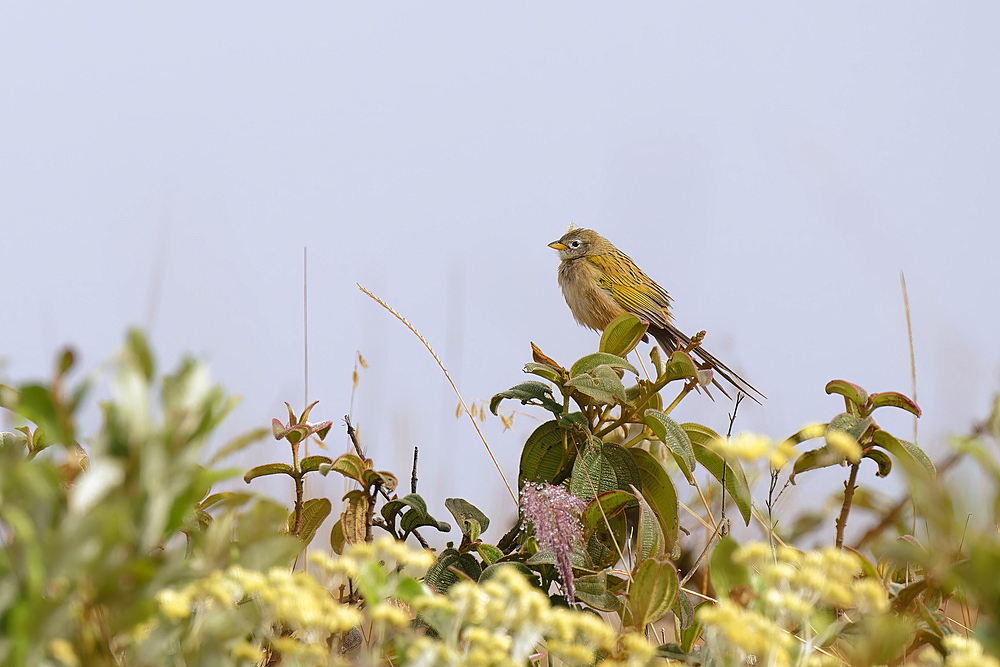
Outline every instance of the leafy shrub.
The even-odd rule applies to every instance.
[[[916,403],[895,392],[873,393],[838,379],[825,389],[844,398],[845,411],[780,441],[748,434],[725,438],[704,425],[676,422],[670,414],[692,393],[707,391],[713,378],[690,354],[700,337],[665,359],[652,347],[649,376],[626,360],[646,332],[643,324],[627,314],[607,327],[598,350],[565,368],[536,347],[524,371],[537,377],[493,396],[488,408],[499,415],[507,400],[537,407],[549,416],[525,441],[518,472],[521,515],[494,545],[482,539],[491,519],[469,502],[454,497],[445,503],[462,536],[437,553],[426,549],[421,530],[451,531],[451,524],[434,517],[415,487],[400,497],[397,478],[357,450],[337,457],[299,455],[303,441],[326,438],[334,424],[309,420],[315,404],[272,423],[271,436],[288,444],[291,462],[263,463],[242,474],[246,483],[267,475],[287,475],[297,494],[292,508],[243,492],[213,492],[211,486],[240,472],[215,467],[227,456],[268,434],[260,429],[235,438],[206,463],[205,445],[234,404],[193,359],[161,379],[143,336],[132,331],[111,367],[111,390],[97,435],[81,437],[75,419],[92,383],[71,384],[72,352],[61,353],[52,382],[0,388],[0,404],[31,423],[0,438],[0,661],[14,665],[510,664],[697,665],[995,665],[1000,636],[1000,542],[994,529],[1000,501],[1000,468],[991,450],[1000,432],[1000,408],[956,446],[954,456],[937,468],[920,448],[881,429],[872,414],[891,406],[921,415]],[[797,551],[773,514],[779,481],[846,468],[845,492],[829,549]],[[878,521],[853,549],[844,544],[860,467],[867,458],[882,478],[898,470],[914,493],[881,510]],[[295,568],[336,504],[327,498],[304,498],[305,476],[335,473],[352,481],[329,536],[330,551],[312,549],[309,572]],[[977,462],[990,523],[966,525],[955,486],[943,477],[960,457]],[[747,526],[756,521],[764,541],[739,545],[730,535],[729,509]],[[744,466],[764,466],[772,478],[765,500],[756,502]],[[702,508],[682,516],[679,495],[692,492]],[[686,537],[697,524],[705,527],[708,544]],[[822,438],[818,448],[800,452],[799,444]],[[910,529],[919,520],[923,542]],[[707,474],[716,491],[698,481]]]

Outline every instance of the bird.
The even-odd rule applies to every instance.
[[[649,277],[625,254],[594,230],[572,227],[559,239],[547,245],[559,252],[558,281],[566,301],[576,321],[580,324],[594,330],[603,331],[612,320],[625,313],[633,313],[648,326],[647,330],[669,354],[679,348],[691,345],[691,339],[673,324],[670,308],[672,300],[667,291]],[[711,369],[739,391],[759,402],[765,396],[700,345],[696,345],[690,351],[701,360],[701,367]],[[724,395],[729,396],[713,376],[713,382]]]

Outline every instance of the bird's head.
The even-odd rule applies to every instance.
[[[594,230],[578,228],[569,231],[558,240],[547,245],[552,248],[558,250],[561,261],[585,256],[599,254],[605,251],[605,247],[611,244]]]

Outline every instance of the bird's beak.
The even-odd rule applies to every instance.
[[[566,250],[567,246],[559,241],[555,241],[547,245],[549,247],[558,250]]]

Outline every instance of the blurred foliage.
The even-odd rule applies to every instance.
[[[241,475],[247,484],[262,476],[287,477],[296,498],[290,508],[246,492],[213,492],[213,485],[243,472],[215,466],[268,434],[267,428],[250,431],[207,453],[218,426],[235,404],[193,359],[162,378],[143,335],[133,330],[107,370],[110,388],[96,436],[82,435],[77,416],[97,381],[72,381],[76,362],[71,350],[59,354],[51,382],[0,387],[0,403],[26,424],[0,437],[0,663],[14,665],[317,665],[339,664],[482,665],[568,664],[573,665],[993,665],[1000,667],[1000,537],[999,397],[989,418],[953,444],[950,458],[936,466],[920,447],[883,430],[872,417],[876,409],[893,407],[920,416],[920,408],[902,393],[871,393],[847,381],[833,380],[825,389],[844,398],[844,411],[781,440],[733,431],[739,399],[724,430],[673,419],[677,405],[711,385],[712,375],[690,354],[701,338],[663,359],[655,346],[639,369],[628,359],[646,332],[641,321],[627,314],[608,325],[598,350],[565,367],[535,347],[525,372],[536,377],[493,396],[489,410],[498,415],[508,400],[535,407],[548,417],[526,438],[519,464],[522,513],[498,540],[486,540],[490,517],[467,500],[452,497],[444,503],[461,535],[438,551],[429,549],[420,531],[452,531],[417,491],[415,468],[409,493],[398,491],[398,477],[366,457],[348,420],[353,450],[335,457],[299,455],[303,442],[324,443],[334,422],[309,420],[315,403],[271,423],[270,435],[286,446],[287,458],[255,466]],[[846,473],[843,494],[817,512],[774,516],[780,494],[807,476]],[[342,475],[352,486],[342,499],[306,498],[304,480],[313,473]],[[899,500],[856,482],[866,459],[878,479],[894,474],[910,491]],[[854,509],[874,522],[853,544],[846,529]],[[731,534],[731,515],[760,534],[760,541],[737,542]],[[807,539],[828,541],[829,547],[804,552],[793,545]],[[818,537],[830,514],[838,515],[833,536]],[[329,546],[315,539],[330,515]],[[799,445],[821,437],[820,447],[802,452]],[[309,572],[301,555],[313,543]]]

